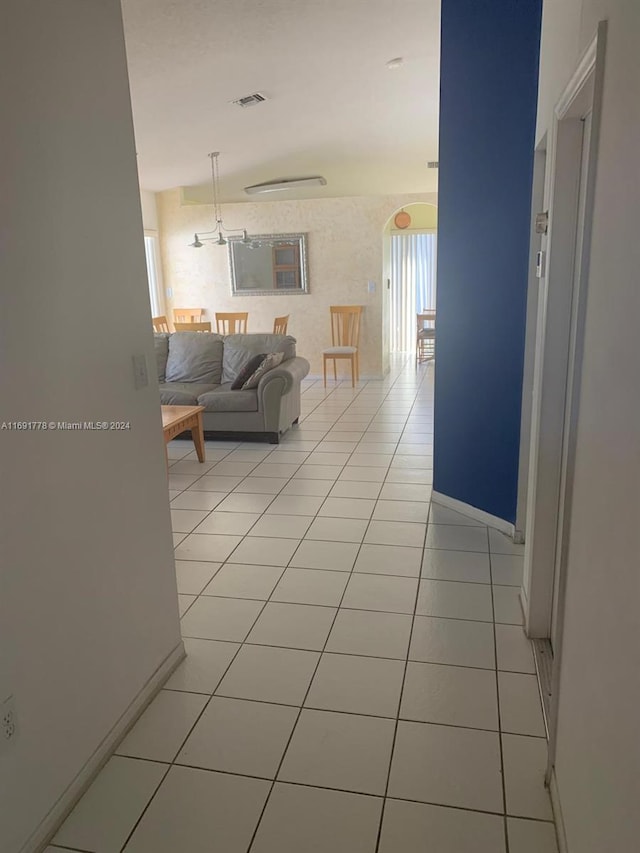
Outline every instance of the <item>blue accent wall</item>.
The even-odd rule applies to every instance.
[[[541,13],[541,0],[442,0],[437,323],[437,352],[435,370],[434,490],[514,523],[516,508],[533,164]]]

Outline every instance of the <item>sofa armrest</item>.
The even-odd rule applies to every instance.
[[[299,384],[305,376],[309,373],[310,365],[308,361],[301,357],[294,357],[283,362],[277,367],[267,372],[261,379],[257,387],[258,400],[262,397],[265,387],[276,380],[284,380],[282,395],[286,394],[296,383]]]
[[[277,367],[267,372],[261,379],[257,387],[258,407],[259,411],[264,411],[275,396],[279,399],[290,391],[295,385],[299,385],[304,377],[309,373],[310,365],[308,361],[301,357],[294,357],[283,362]]]

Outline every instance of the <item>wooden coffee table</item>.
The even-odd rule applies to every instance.
[[[204,406],[173,406],[161,406],[163,433],[165,441],[165,449],[168,442],[184,431],[190,430],[198,458],[202,464],[205,460],[205,450],[202,417]]]

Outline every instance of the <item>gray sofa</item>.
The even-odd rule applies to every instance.
[[[178,332],[171,334],[154,334],[154,340],[161,405],[204,405],[203,424],[205,432],[224,436],[248,434],[278,443],[280,435],[290,428],[299,419],[301,380],[308,374],[310,366],[306,359],[296,356],[295,338],[286,335],[264,334],[237,334],[224,337],[218,334],[197,332]],[[284,352],[284,358],[280,365],[265,374],[254,390],[231,390],[231,383],[252,356],[271,352]]]

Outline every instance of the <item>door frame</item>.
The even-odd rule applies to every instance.
[[[517,544],[525,541],[527,511],[532,419],[534,370],[537,338],[539,302],[539,281],[534,260],[542,246],[542,238],[535,226],[536,214],[543,209],[546,171],[547,149],[547,135],[546,133],[534,152],[534,161],[532,187],[531,219],[528,282],[522,392],[518,482],[516,516],[513,537]]]
[[[541,242],[546,258],[546,274],[540,280],[536,334],[524,571],[522,598],[527,637],[550,638],[555,575],[559,573],[557,595],[557,637],[551,677],[551,698],[548,717],[549,748],[548,781],[555,761],[557,716],[567,575],[566,568],[570,534],[576,439],[583,354],[593,208],[603,94],[606,22],[600,22],[596,35],[582,57],[556,105],[547,153],[546,204],[549,213],[548,232]],[[578,235],[583,118],[590,111],[592,116],[580,241]]]

